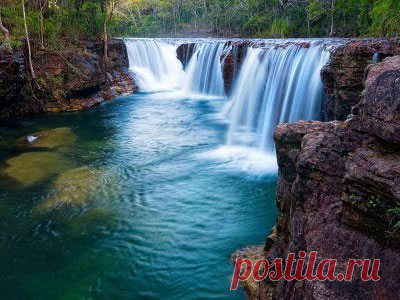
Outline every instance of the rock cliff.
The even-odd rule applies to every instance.
[[[83,41],[74,47],[67,47],[61,51],[42,50],[33,44],[34,51],[32,56],[36,79],[32,80],[27,72],[25,51],[12,49],[5,45],[0,45],[0,119],[32,113],[68,111],[87,109],[105,100],[109,100],[126,93],[131,93],[137,90],[134,80],[128,69],[128,60],[124,42],[120,40],[111,40],[109,47],[109,60],[106,65],[103,61],[103,48],[100,42]]]
[[[394,39],[359,39],[351,40],[335,49],[332,54],[329,62],[322,71],[322,79],[326,96],[326,102],[324,114],[325,121],[336,120],[345,120],[350,112],[352,107],[358,103],[361,99],[361,94],[364,88],[365,70],[368,65],[374,61],[378,62],[389,56],[400,55],[400,38]]]
[[[253,259],[264,257],[272,262],[276,258],[284,258],[290,253],[318,251],[317,262],[327,258],[338,259],[339,264],[335,273],[344,272],[348,259],[381,259],[380,273],[381,279],[375,282],[361,280],[359,270],[354,272],[353,280],[349,282],[331,281],[283,281],[273,282],[265,280],[259,283],[250,280],[244,284],[252,299],[397,299],[400,262],[400,231],[399,227],[400,215],[392,210],[400,206],[400,56],[383,59],[383,62],[370,66],[367,70],[365,89],[361,102],[353,108],[353,113],[346,122],[336,121],[329,122],[303,121],[293,124],[282,124],[276,129],[275,137],[279,170],[279,175],[276,201],[279,211],[277,223],[263,248],[250,248],[235,253],[233,257],[247,257]]]

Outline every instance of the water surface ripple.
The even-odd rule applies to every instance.
[[[276,212],[274,201],[276,175],[258,174],[247,172],[224,161],[205,157],[226,142],[227,125],[214,117],[224,100],[182,99],[167,94],[140,94],[123,97],[85,112],[31,117],[2,126],[0,136],[0,239],[0,284],[1,298],[14,299],[224,299],[244,299],[243,291],[228,291],[233,270],[229,257],[232,252],[247,245],[263,243],[266,234],[275,222]],[[38,148],[13,146],[25,135],[61,127],[62,140]],[[52,166],[34,169],[45,160]],[[36,156],[40,160],[31,162]]]

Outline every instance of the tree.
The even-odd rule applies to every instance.
[[[40,16],[40,40],[41,48],[43,49],[45,48],[44,39],[44,16],[43,11],[46,6],[47,2],[47,0],[39,0]]]
[[[1,11],[1,6],[0,9],[0,30],[2,31],[6,42],[8,43],[10,40],[9,30],[4,26],[2,22]]]
[[[26,41],[28,50],[28,58],[29,66],[31,74],[33,80],[35,79],[35,75],[33,67],[32,57],[31,48],[29,37],[27,22],[25,8],[25,0],[22,0],[22,7],[24,24],[26,37]]]
[[[335,8],[335,0],[331,0],[331,7],[330,11],[331,17],[330,36],[333,36],[334,34],[334,24]]]
[[[6,39],[17,40],[27,37],[25,25],[29,30],[29,38],[39,40],[39,46],[59,49],[65,41],[73,44],[82,39],[95,39],[104,41],[104,61],[108,60],[108,43],[110,36],[145,36],[149,37],[176,36],[186,32],[199,32],[203,34],[255,37],[296,37],[313,36],[320,37],[333,35],[347,37],[371,35],[395,36],[400,34],[400,0],[25,0],[26,17],[22,16],[20,6],[22,0],[0,0],[0,33]]]
[[[400,0],[376,0],[370,14],[372,21],[371,34],[389,37],[393,36],[400,35]]]

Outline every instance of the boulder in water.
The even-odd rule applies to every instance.
[[[37,148],[58,149],[62,149],[66,147],[71,146],[77,141],[77,137],[70,128],[66,127],[57,128],[33,133],[23,138],[15,144],[17,148],[28,148],[32,147]]]
[[[87,167],[81,167],[79,168],[72,169],[60,174],[53,184],[54,189],[56,190],[56,194],[44,202],[39,206],[39,210],[53,209],[66,204],[77,206],[82,206],[94,195],[99,186],[99,177],[100,173],[96,170],[91,169]]]

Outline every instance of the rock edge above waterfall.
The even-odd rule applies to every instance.
[[[329,281],[287,281],[281,280],[275,283],[265,280],[258,283],[244,283],[251,299],[351,299],[356,295],[357,299],[396,299],[398,295],[398,284],[400,280],[400,231],[393,229],[400,216],[391,214],[390,208],[400,207],[400,115],[400,56],[383,59],[383,62],[370,66],[367,71],[366,87],[361,101],[353,110],[347,121],[318,122],[314,121],[301,121],[294,124],[283,124],[277,127],[275,134],[276,148],[279,167],[279,174],[276,201],[279,211],[276,225],[267,239],[264,248],[249,248],[235,253],[233,257],[243,257],[251,259],[261,256],[272,262],[276,258],[284,258],[290,253],[318,251],[318,259],[338,259],[338,267],[335,273],[344,272],[346,263],[350,258],[371,259],[381,259],[380,275],[382,280],[375,282],[363,282],[360,277],[360,272],[355,272],[351,282]]]

